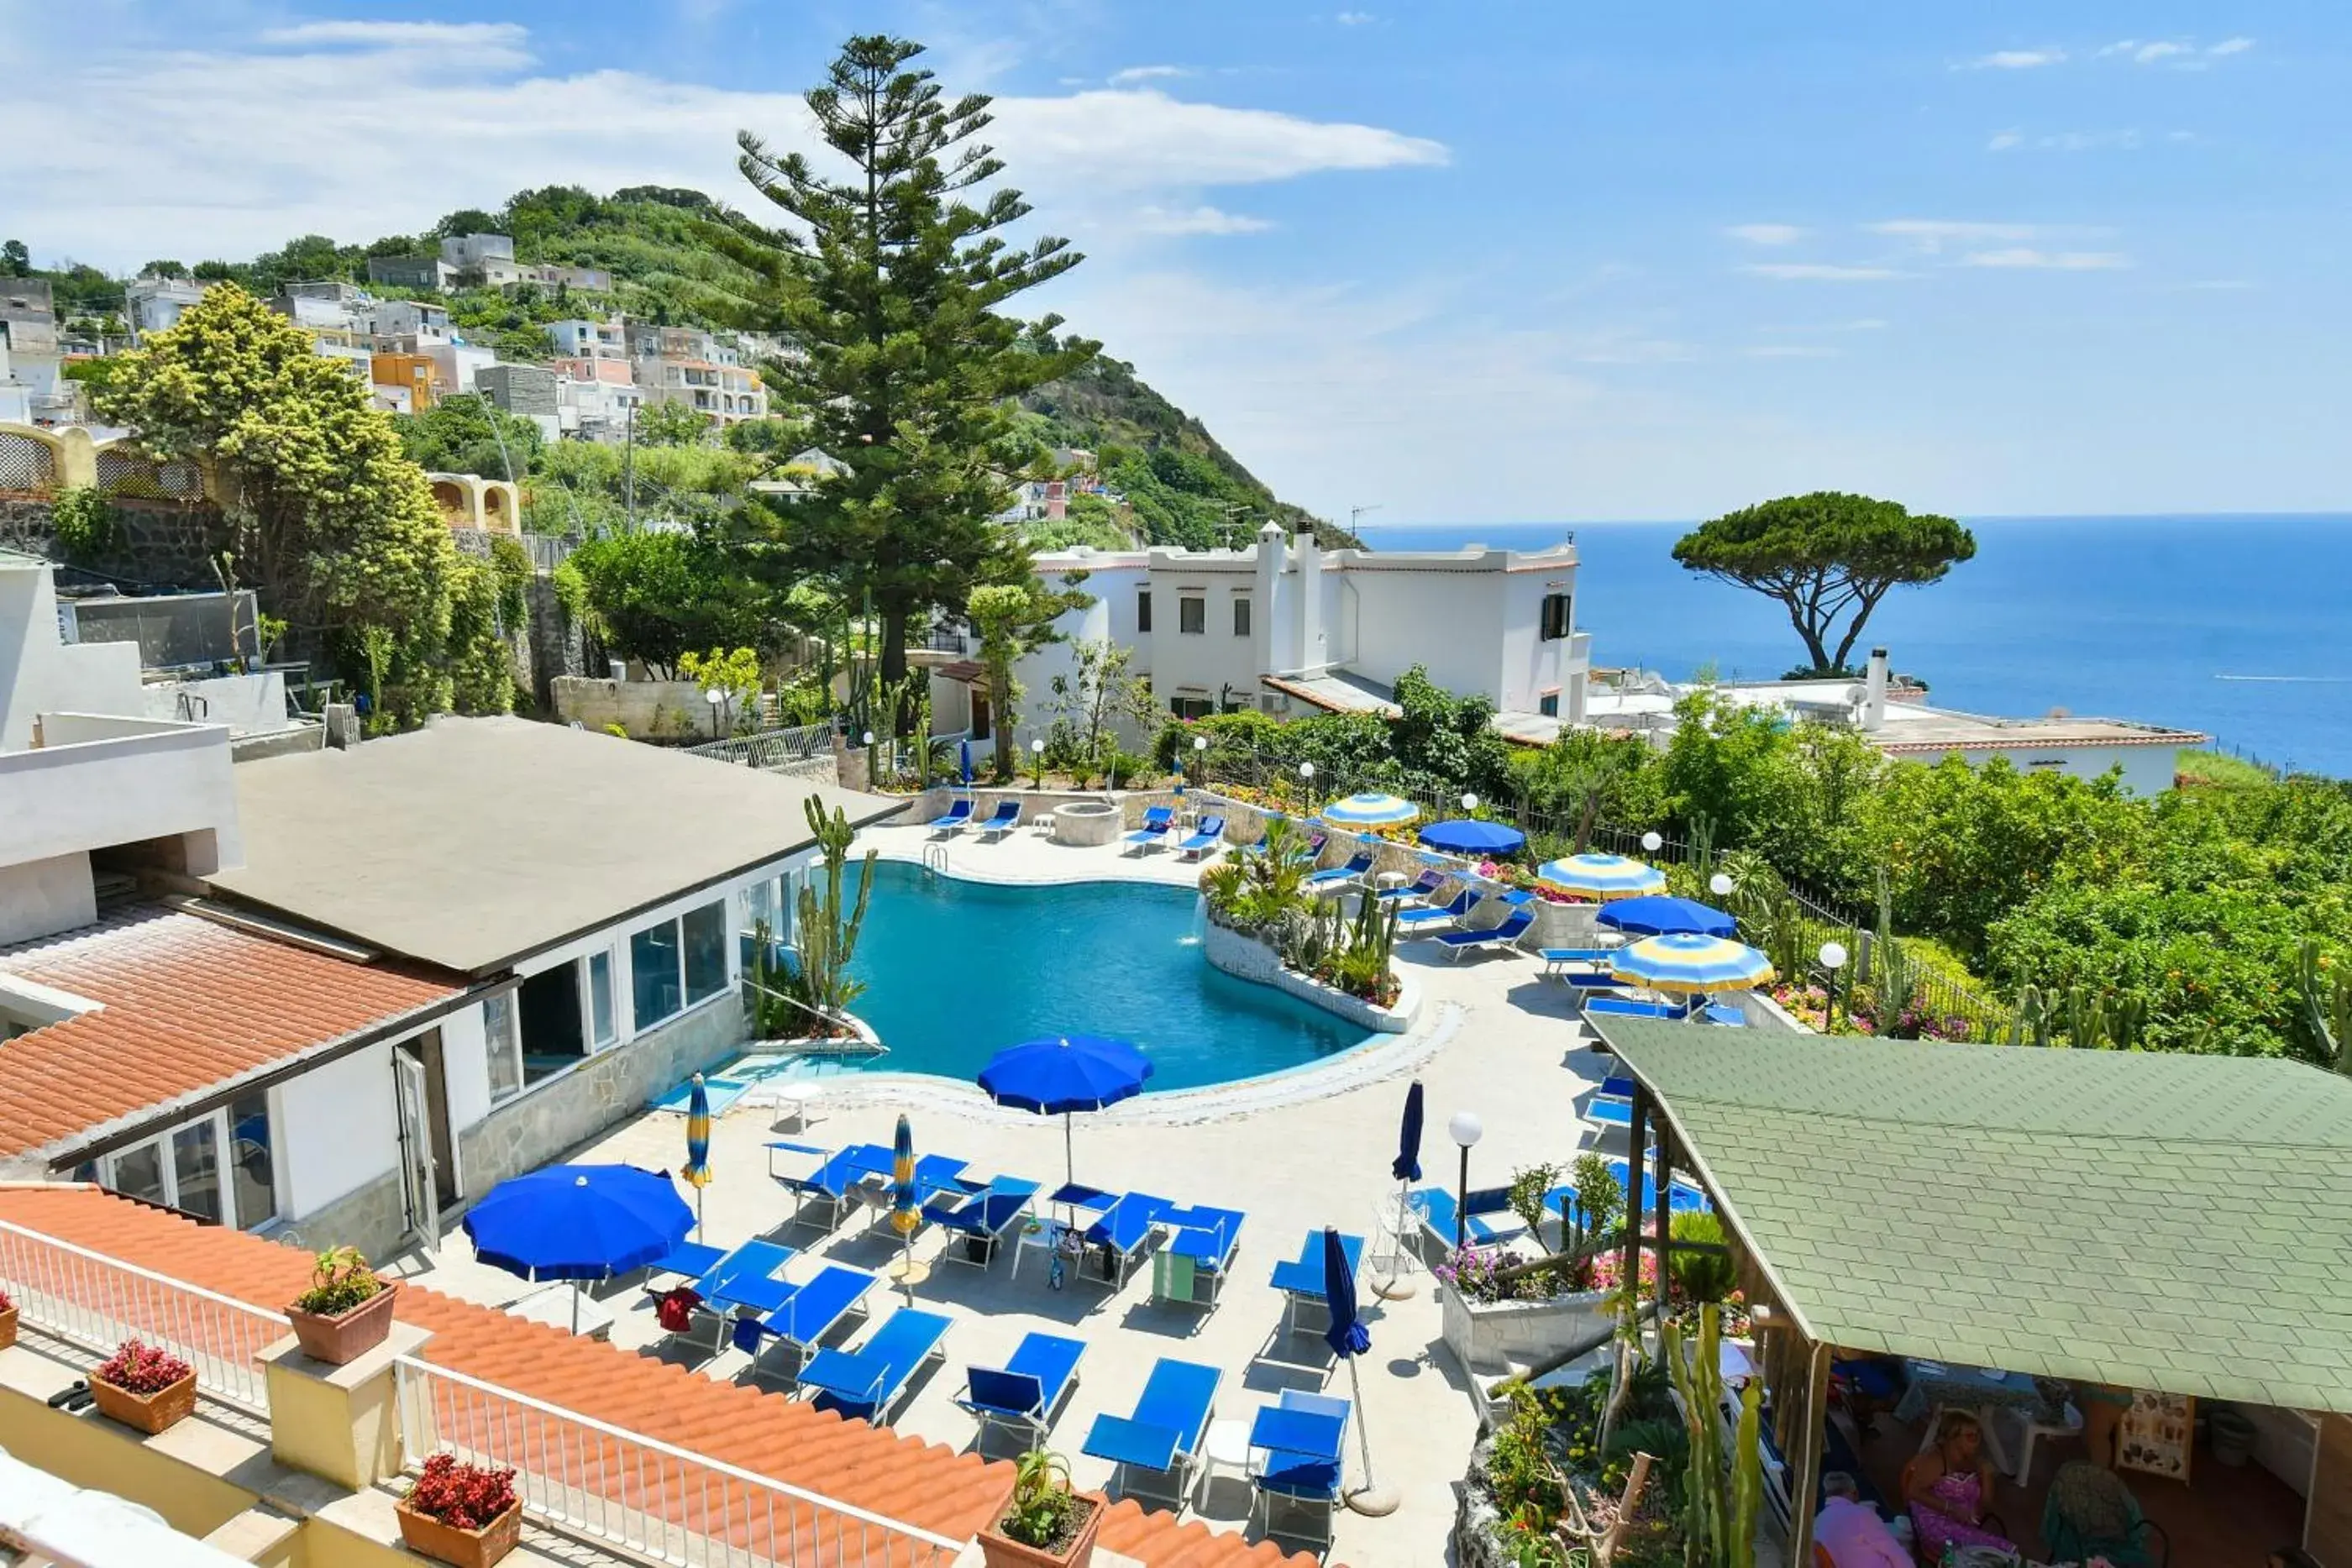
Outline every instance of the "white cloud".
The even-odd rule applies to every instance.
[[[1759,333],[1793,335],[1879,330],[1886,328],[1889,324],[1885,319],[1877,318],[1864,318],[1840,321],[1814,323],[1766,325],[1756,329]]]
[[[2245,52],[2254,47],[2254,39],[2241,36],[2226,39],[2210,47],[2206,52],[2210,57],[2223,57]]]
[[[2254,47],[2255,40],[2249,37],[2234,36],[2202,48],[2191,41],[2178,39],[2151,40],[2124,39],[2100,48],[2097,53],[2100,57],[2120,57],[2137,65],[2167,65],[2175,69],[2200,69],[2210,60],[2229,57],[2247,52]]]
[[[1371,13],[1346,9],[1336,14],[1334,19],[1340,25],[1346,26],[1356,26],[1370,24],[1377,19]]]
[[[1186,68],[1171,65],[1149,65],[1124,68],[1112,74],[1108,79],[1112,86],[1127,85],[1151,79],[1181,78],[1193,74]]]
[[[1883,221],[1864,225],[1867,232],[1907,242],[1925,254],[1938,254],[1945,246],[2032,238],[2036,231],[2032,225],[1953,220],[1900,219]]]
[[[1204,204],[1178,209],[1148,204],[1134,210],[1120,226],[1129,232],[1150,235],[1226,235],[1262,232],[1274,226],[1265,220],[1227,212]]]
[[[1913,276],[1902,270],[1881,266],[1803,263],[1759,264],[1747,264],[1738,269],[1748,274],[1781,281],[1856,282],[1889,280]]]
[[[1987,151],[2000,152],[2012,150],[2023,144],[2026,139],[2022,132],[2014,130],[1998,132],[1988,141]]]
[[[0,210],[43,249],[119,268],[160,253],[198,257],[247,256],[310,231],[354,241],[417,230],[460,205],[493,205],[521,187],[573,183],[597,191],[646,183],[694,186],[726,201],[750,200],[733,166],[735,132],[751,127],[785,148],[812,141],[804,107],[795,93],[736,91],[611,68],[560,76],[527,69],[528,36],[504,25],[333,22],[285,28],[260,48],[63,53],[25,59],[0,99],[0,139],[50,150],[0,172]],[[991,137],[1045,214],[1130,211],[1139,206],[1193,215],[1187,232],[1203,232],[1202,193],[1323,172],[1444,164],[1443,144],[1376,126],[1181,100],[1157,89],[1096,89],[1062,96],[1000,97]],[[53,131],[106,103],[106,134],[58,139]],[[302,105],[299,134],[288,133],[288,104]]]
[[[2135,64],[2147,65],[2194,52],[2190,46],[2172,41],[2158,41],[2143,45],[2131,52],[2130,57]]]
[[[2000,50],[1967,62],[1969,68],[2017,69],[2030,69],[2064,62],[2067,57],[2064,49],[2054,47],[2038,48]]]
[[[1791,244],[1803,237],[1807,231],[1801,227],[1786,224],[1764,223],[1733,225],[1725,230],[1728,235],[1750,244],[1766,246],[1779,246]]]
[[[2020,246],[1967,253],[1959,260],[1961,266],[1984,268],[2079,271],[2120,269],[2131,267],[2131,258],[2118,252],[2047,251]]]

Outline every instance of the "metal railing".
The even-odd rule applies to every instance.
[[[290,1333],[283,1316],[15,1224],[0,1220],[0,1284],[16,1302],[23,1323],[102,1357],[110,1354],[122,1341],[134,1338],[169,1351],[193,1365],[201,1393],[252,1414],[268,1415],[267,1382],[257,1355]]]
[[[831,725],[820,724],[740,735],[687,748],[686,754],[727,763],[780,771],[830,754],[835,731]]]
[[[404,1453],[412,1470],[436,1453],[451,1453],[464,1462],[514,1469],[514,1489],[527,1514],[550,1529],[682,1568],[792,1564],[795,1568],[948,1568],[965,1543],[589,1417],[412,1356],[394,1360]]]

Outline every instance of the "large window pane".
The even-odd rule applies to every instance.
[[[515,1021],[512,992],[507,992],[487,999],[483,1010],[490,1094],[494,1103],[518,1092],[522,1085],[520,1053]]]
[[[266,1093],[257,1092],[235,1101],[227,1111],[232,1145],[230,1169],[235,1220],[240,1228],[250,1229],[275,1218],[278,1211],[274,1183],[274,1144]]]
[[[683,1004],[678,929],[676,922],[666,922],[632,935],[633,1029],[639,1033],[680,1011]]]
[[[686,994],[688,1003],[698,1001],[725,988],[727,982],[726,945],[727,929],[725,904],[721,901],[688,912],[683,918]]]
[[[177,1187],[177,1207],[184,1211],[217,1223],[222,1218],[222,1198],[218,1161],[217,1124],[210,1117],[178,1129],[171,1135]]]
[[[112,1186],[114,1190],[126,1196],[158,1204],[165,1203],[162,1144],[159,1139],[122,1152],[115,1156]]]
[[[608,950],[591,954],[586,963],[592,1017],[592,1035],[593,1043],[600,1047],[613,1043],[616,1036],[615,1019],[612,984],[610,956]]]

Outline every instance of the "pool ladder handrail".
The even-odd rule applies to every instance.
[[[935,876],[946,874],[949,870],[949,858],[947,845],[939,843],[927,843],[922,848],[921,865],[926,873]]]

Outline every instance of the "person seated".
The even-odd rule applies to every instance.
[[[1867,1437],[1879,1413],[1895,1408],[1906,1387],[1901,1362],[1894,1358],[1838,1351],[1832,1353],[1832,1381],[1833,1390],[1841,1396],[1860,1437]]]
[[[1922,1562],[1939,1563],[1948,1547],[1985,1546],[2014,1552],[2016,1544],[2000,1532],[1985,1527],[1993,1493],[1993,1470],[1982,1453],[1982,1435],[1977,1417],[1962,1410],[1945,1410],[1937,1424],[1933,1446],[1914,1457],[1903,1470],[1900,1490],[1913,1520],[1916,1547]]]
[[[1913,1558],[1874,1508],[1860,1500],[1860,1487],[1852,1474],[1837,1470],[1823,1477],[1824,1504],[1815,1522],[1814,1542],[1832,1568],[1911,1568]]]

